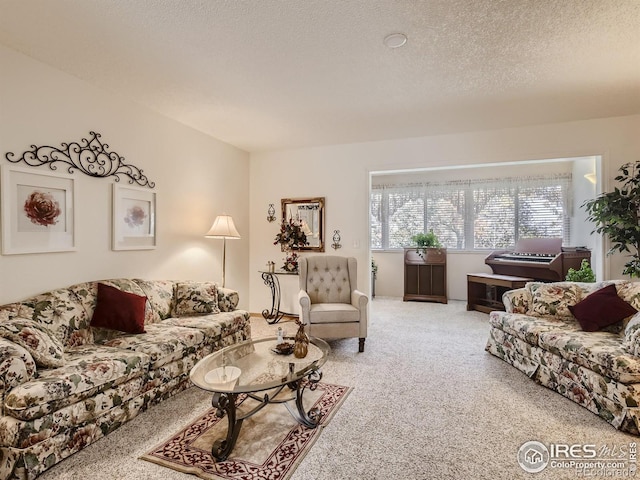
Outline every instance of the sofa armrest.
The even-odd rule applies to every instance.
[[[502,299],[507,313],[517,313],[526,314],[530,308],[531,298],[531,293],[526,287],[508,291],[503,294]]]
[[[631,354],[635,356],[640,356],[640,312],[634,314],[627,324],[623,333],[624,333],[623,348]]]
[[[4,338],[0,338],[0,389],[7,391],[20,384],[28,381],[34,377],[36,370],[36,365],[30,353],[22,347]]]
[[[368,297],[364,293],[354,289],[351,293],[351,304],[356,308],[360,310],[366,310],[366,306],[368,302]]]
[[[231,289],[225,288],[218,286],[218,306],[221,312],[229,312],[233,311],[237,308],[239,301],[239,295],[237,291]]]
[[[367,338],[368,322],[368,315],[367,304],[369,300],[367,296],[362,292],[358,290],[353,290],[351,294],[351,304],[360,311],[360,329],[359,338]]]
[[[305,290],[300,290],[298,296],[298,301],[300,306],[299,319],[303,325],[308,325],[310,320],[310,307],[311,303],[310,298],[308,294]]]

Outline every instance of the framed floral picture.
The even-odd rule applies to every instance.
[[[113,227],[112,250],[131,250],[154,249],[156,245],[156,192],[145,189],[121,185],[113,183]]]
[[[76,250],[75,234],[74,180],[71,176],[48,172],[44,172],[4,165],[2,165],[2,210],[2,253],[6,255],[71,251]]]

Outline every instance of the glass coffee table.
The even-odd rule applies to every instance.
[[[307,357],[300,359],[295,357],[293,353],[287,355],[279,354],[276,349],[277,337],[267,337],[247,341],[221,349],[201,359],[191,370],[190,379],[198,387],[213,393],[212,406],[217,409],[216,415],[221,418],[226,414],[228,421],[228,428],[226,438],[216,440],[212,447],[212,454],[216,461],[225,461],[234,447],[244,420],[252,416],[267,405],[274,403],[284,404],[296,421],[311,430],[317,426],[321,418],[320,410],[314,407],[305,413],[302,399],[305,389],[314,390],[322,377],[321,367],[325,362],[330,351],[329,345],[322,339],[311,337]],[[247,396],[243,403],[249,399],[258,403],[255,407],[242,415],[238,415],[236,403],[238,396],[243,394]],[[293,343],[293,338],[287,337],[285,341]]]

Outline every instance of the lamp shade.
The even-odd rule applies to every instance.
[[[224,238],[237,239],[241,238],[239,233],[236,228],[233,220],[231,216],[223,214],[216,217],[215,221],[210,229],[205,235],[205,237],[216,238]]]

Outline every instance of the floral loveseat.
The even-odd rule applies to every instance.
[[[603,418],[616,428],[636,435],[640,434],[640,314],[640,283],[612,281],[593,284],[564,282],[548,284],[533,282],[523,288],[506,292],[502,299],[507,311],[490,313],[490,332],[486,350],[520,370],[537,382],[565,396]]]
[[[215,283],[128,279],[117,279],[80,284],[42,294],[19,302],[0,306],[0,404],[2,408],[0,419],[0,478],[32,479],[55,464],[106,435],[150,406],[190,386],[189,371],[198,360],[215,350],[250,338],[249,312],[236,309],[239,300],[237,292],[217,287]],[[107,325],[111,328],[99,328],[94,325]]]

